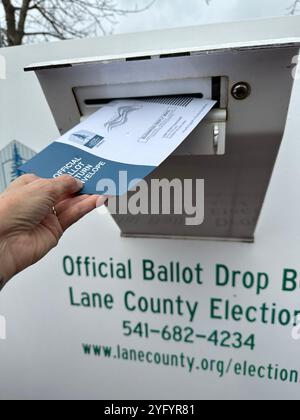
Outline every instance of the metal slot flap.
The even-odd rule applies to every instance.
[[[178,156],[199,155],[224,155],[226,146],[226,133],[227,109],[213,109],[207,116],[205,119],[181,145],[174,154]]]

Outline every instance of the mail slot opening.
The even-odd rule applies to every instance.
[[[197,69],[196,74],[192,74],[188,77],[183,77],[180,70],[170,73],[170,66],[178,64],[177,59],[171,59],[159,60],[163,63],[161,71],[163,75],[160,80],[155,68],[146,68],[144,62],[138,62],[141,68],[136,69],[136,75],[124,77],[122,73],[132,70],[124,67],[124,63],[119,63],[113,70],[121,76],[117,79],[111,76],[107,79],[101,79],[97,85],[87,85],[73,86],[72,91],[81,117],[87,117],[104,105],[115,99],[143,99],[160,98],[162,97],[171,99],[179,96],[212,99],[216,102],[215,109],[222,108],[227,108],[229,92],[229,79],[226,75],[224,76],[201,77]],[[147,67],[152,67],[154,63],[150,63]],[[107,71],[107,67],[103,67],[103,71]],[[125,64],[132,66],[132,62]]]
[[[224,95],[224,87],[226,81],[225,78],[219,77],[212,77],[210,83],[211,81],[211,97],[216,103],[214,108],[218,108],[221,106],[222,94]],[[116,97],[106,98],[101,97],[97,98],[88,98],[84,99],[84,104],[88,107],[100,107],[108,103],[113,100],[119,100],[124,98],[116,95]],[[165,98],[170,99],[178,97],[178,94],[174,93],[167,95],[135,96],[131,99],[141,99],[146,100],[157,99],[163,96]],[[196,91],[192,93],[188,92],[189,93],[181,92],[179,96],[188,97],[186,98],[192,97],[202,99],[207,96],[207,92],[196,92]],[[75,88],[73,92],[75,96],[77,91]],[[223,89],[221,88],[223,84]],[[131,93],[134,95],[134,92]]]
[[[86,99],[85,101],[85,105],[93,107],[98,106],[100,107],[109,103],[114,100],[120,100],[124,98],[116,98],[106,99],[96,98],[94,99]],[[130,99],[138,100],[142,99],[143,100],[154,100],[161,98],[165,98],[171,102],[172,98],[174,100],[179,97],[175,95],[170,95],[168,96],[160,97],[156,96],[152,97],[134,97]],[[189,97],[193,97],[201,99],[205,96],[201,93],[197,94],[186,94],[181,96],[188,98]]]

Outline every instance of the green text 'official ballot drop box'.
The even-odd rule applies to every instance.
[[[184,95],[213,99],[218,103],[200,125],[175,153],[154,172],[149,179],[205,179],[205,222],[198,226],[186,226],[186,215],[113,215],[124,236],[141,237],[171,237],[253,241],[256,227],[284,133],[294,78],[294,57],[298,55],[300,43],[300,17],[287,17],[274,19],[212,25],[99,38],[99,55],[90,58],[34,64],[27,67],[26,71],[35,70],[60,132],[64,133],[112,99]]]

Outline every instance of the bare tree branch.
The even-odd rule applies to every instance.
[[[47,41],[53,39],[61,39],[82,38],[111,33],[114,27],[118,22],[119,17],[148,10],[157,0],[144,0],[144,5],[141,7],[136,6],[128,9],[119,7],[117,0],[8,0],[0,0],[0,8],[2,4],[5,17],[5,22],[0,22],[0,45],[21,45],[24,41],[28,42]]]
[[[294,0],[293,2],[288,9],[289,13],[293,15],[297,13],[300,9],[300,0]]]

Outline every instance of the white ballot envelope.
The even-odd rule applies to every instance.
[[[6,340],[6,320],[4,316],[0,315],[0,340]]]
[[[181,96],[177,97],[147,98],[139,100],[115,100],[104,106],[84,121],[69,131],[20,168],[23,173],[33,173],[44,178],[56,178],[64,174],[68,174],[82,181],[84,185],[83,194],[93,194],[122,195],[132,188],[153,171],[174,152],[205,117],[215,104],[215,101]],[[120,181],[120,173],[126,173],[126,183]]]

